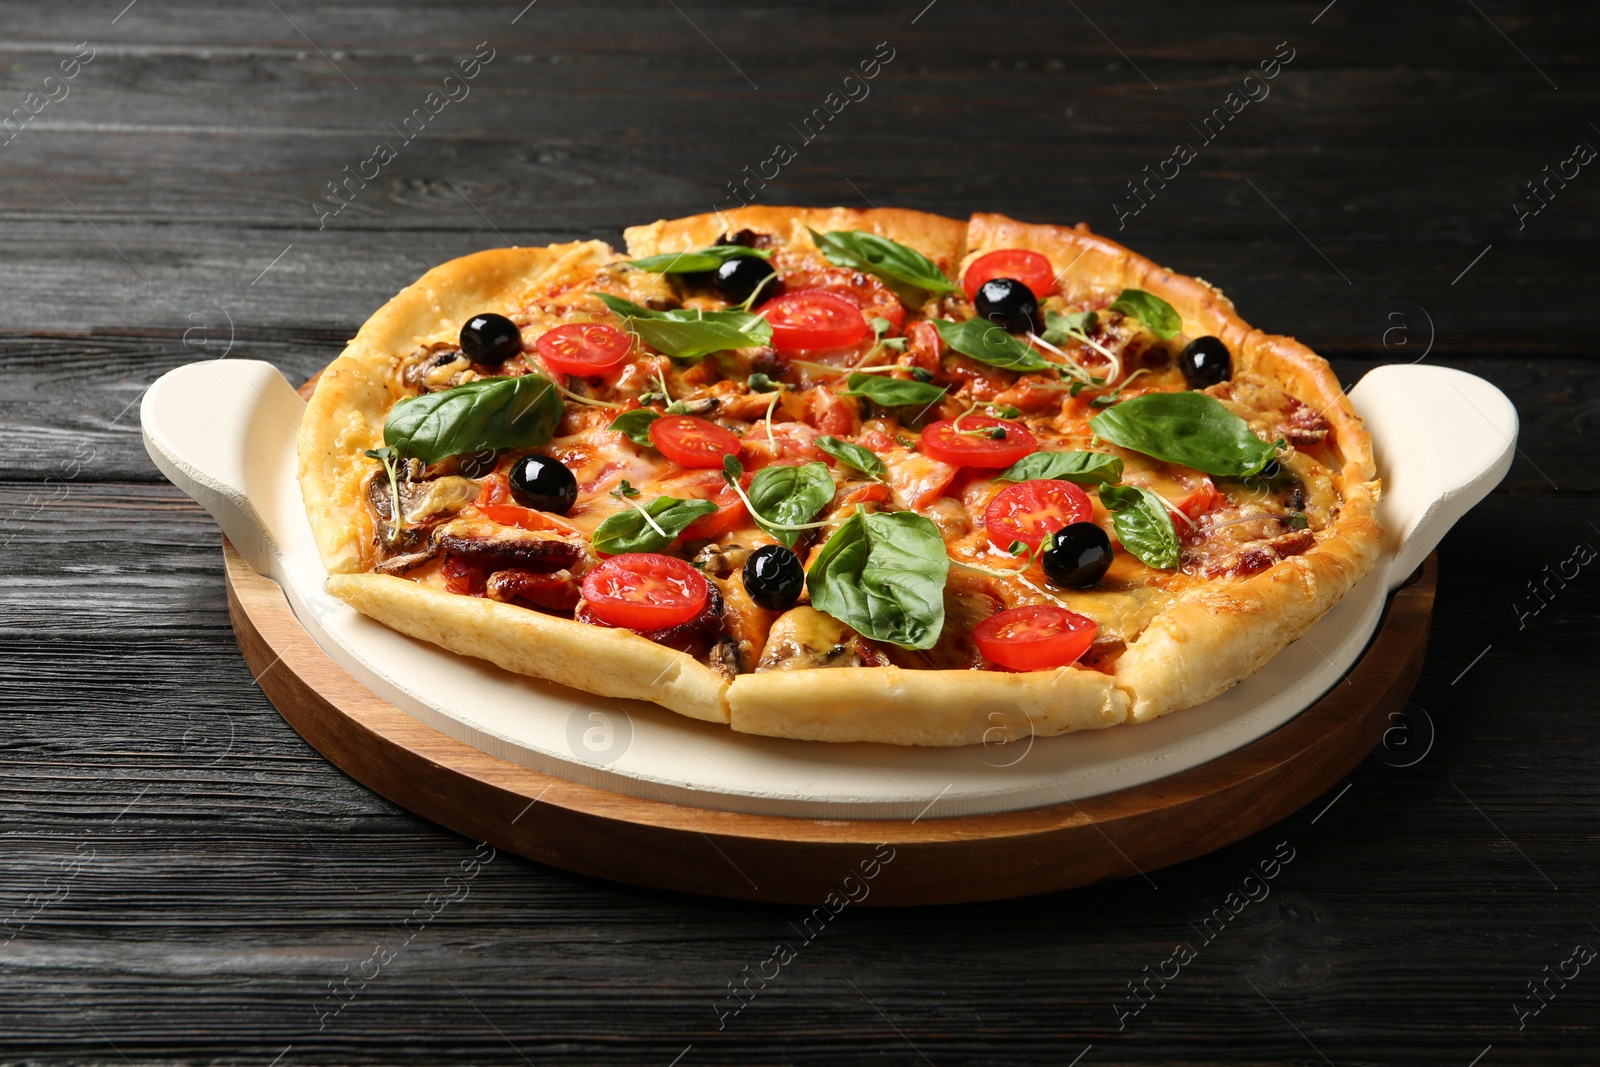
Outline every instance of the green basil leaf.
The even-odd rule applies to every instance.
[[[916,381],[869,374],[855,373],[848,377],[845,388],[840,395],[865,397],[884,407],[896,407],[916,405],[925,407],[939,401],[949,388]]]
[[[740,256],[756,256],[763,259],[770,259],[772,251],[736,245],[718,245],[691,252],[664,253],[627,262],[634,268],[656,273],[674,274],[703,272],[715,269],[726,260]]]
[[[754,475],[747,493],[754,508],[753,517],[761,528],[792,549],[802,531],[768,525],[773,522],[787,526],[809,523],[835,497],[836,487],[826,465],[817,460],[797,466],[771,466],[763,468]]]
[[[1178,537],[1166,505],[1151,491],[1133,486],[1104,485],[1098,490],[1102,503],[1112,514],[1113,526],[1119,540],[1125,548],[1146,564],[1156,569],[1170,569],[1178,566],[1180,554]]]
[[[877,276],[908,304],[920,305],[931,295],[961,292],[928,257],[913,248],[866,231],[835,231],[820,233],[809,229],[815,243],[826,259],[834,265],[858,270]]]
[[[1097,324],[1097,312],[1087,311],[1062,314],[1052,311],[1047,311],[1045,317],[1046,328],[1040,337],[1048,343],[1059,347],[1074,339],[1074,333],[1090,334]]]
[[[846,466],[874,478],[880,479],[886,474],[886,469],[880,458],[873,452],[861,445],[844,441],[830,435],[824,435],[817,438],[815,442],[816,446]]]
[[[627,326],[645,342],[662,353],[675,358],[694,359],[718,351],[764,345],[771,341],[771,326],[766,320],[743,311],[731,310],[705,312],[686,309],[656,311],[609,294],[593,293],[611,311],[624,319]]]
[[[665,532],[665,536],[652,527],[638,508],[630,506],[607,517],[595,530],[592,538],[593,546],[598,553],[613,555],[632,552],[657,552],[667,547],[696,519],[717,511],[717,505],[710,500],[686,500],[663,496],[656,498],[642,506]]]
[[[1008,333],[998,325],[985,319],[974,318],[960,323],[947,320],[932,319],[940,336],[952,349],[986,364],[1018,372],[1026,372],[1050,369],[1055,366],[1025,343]]]
[[[1266,443],[1256,436],[1247,423],[1213,398],[1200,392],[1150,393],[1123,401],[1094,416],[1089,425],[1098,436],[1112,443],[1166,461],[1222,477],[1246,477],[1260,472],[1274,457],[1284,442]]]
[[[909,511],[869,514],[861,507],[839,527],[818,552],[808,572],[807,583],[813,607],[854,628],[868,638],[912,649],[928,649],[937,642],[945,621],[944,593],[950,560],[938,529],[929,519]]]
[[[434,464],[448,457],[476,451],[534,447],[548,441],[565,409],[557,388],[542,374],[530,373],[522,376],[482,378],[440,391],[402,399],[391,408],[384,427],[384,443],[401,454]]]
[[[1182,318],[1170,304],[1155,295],[1139,289],[1124,289],[1110,306],[1111,309],[1136,318],[1161,339],[1170,339],[1182,329]]]
[[[1077,451],[1052,452],[1040,451],[1025,457],[995,476],[991,480],[1019,482],[1037,479],[1062,479],[1081,484],[1113,484],[1121,480],[1123,463],[1120,458],[1101,453]]]
[[[650,425],[663,415],[650,407],[642,407],[619,414],[609,425],[608,429],[621,432],[636,444],[645,447],[653,447],[648,433]]]

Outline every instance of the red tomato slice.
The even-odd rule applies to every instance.
[[[924,454],[950,465],[991,469],[1004,469],[1037,449],[1037,441],[1030,431],[1019,423],[989,416],[967,415],[954,420],[943,420],[929,424],[922,433],[920,448]],[[991,437],[988,432],[971,431],[992,431],[998,428],[1004,431],[1004,437]]]
[[[849,300],[859,308],[868,320],[878,317],[887,319],[896,331],[903,325],[906,311],[898,296],[876,277],[848,268],[831,267],[827,268],[804,268],[786,271],[782,277],[787,290],[793,292],[821,290],[836,294]]]
[[[535,343],[536,350],[550,368],[558,372],[578,376],[598,376],[615,369],[629,355],[630,341],[626,334],[612,326],[599,323],[571,323],[553,329],[540,336]]]
[[[710,589],[702,574],[686,561],[657,553],[628,553],[607,558],[587,574],[582,585],[582,593],[595,617],[608,624],[638,630],[651,630],[680,625],[691,620],[705,607]]]
[[[1040,301],[1056,290],[1055,273],[1048,259],[1038,252],[1020,249],[1004,249],[981,256],[969,266],[964,277],[963,286],[969,300],[974,299],[979,288],[986,282],[997,277],[1010,278],[1025,284]]]
[[[1178,510],[1190,519],[1195,519],[1223,503],[1225,498],[1215,487],[1210,478],[1203,478],[1201,485],[1178,502]]]
[[[985,522],[990,542],[998,548],[1008,551],[1014,541],[1023,541],[1036,553],[1044,539],[1065,526],[1091,519],[1093,508],[1087,493],[1075,483],[1057,479],[1037,479],[1009,486],[996,496],[986,509]]]
[[[1093,620],[1064,608],[1046,605],[1029,605],[1002,611],[980,622],[974,629],[974,638],[980,652],[991,661],[1013,670],[1024,671],[1049,669],[1068,665],[1078,660],[1092,644],[1098,627]]]
[[[457,557],[446,555],[440,566],[440,573],[444,577],[447,590],[457,594],[481,596],[485,589],[486,573],[480,568],[470,566]]]
[[[506,475],[497,470],[486,477],[480,487],[480,493],[476,502],[478,506],[502,504],[509,499],[509,488]]]
[[[731,432],[711,422],[690,416],[666,416],[651,423],[648,432],[651,441],[668,459],[685,467],[710,469],[722,467],[725,455],[738,455],[741,449],[740,439]]]
[[[757,312],[772,325],[772,346],[782,352],[826,352],[848,348],[871,336],[872,330],[858,305],[849,299],[827,290],[805,290],[787,293],[764,304]]]
[[[546,513],[510,504],[480,504],[476,507],[481,514],[493,521],[508,526],[513,526],[532,531],[553,531],[567,535],[579,533],[577,528]]]

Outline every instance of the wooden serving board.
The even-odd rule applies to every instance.
[[[225,539],[223,545],[231,617],[244,659],[279,712],[313,747],[357,780],[399,805],[470,838],[564,869],[625,883],[704,895],[822,906],[831,895],[869,905],[920,905],[1000,899],[1046,892],[1147,872],[1224,847],[1287,817],[1336,783],[1369,753],[1417,681],[1425,651],[1435,592],[1436,560],[1433,556],[1390,597],[1371,645],[1339,686],[1281,728],[1213,762],[1143,786],[1053,806],[986,815],[904,820],[807,819],[717,811],[628,796],[572,782],[488,755],[417,721],[360,684],[326,654],[296,619],[277,583],[258,575]]]

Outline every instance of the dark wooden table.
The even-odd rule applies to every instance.
[[[1593,357],[1599,176],[1573,152],[1600,143],[1595,8],[1508,0],[1191,4],[1147,2],[715,5],[669,0],[597,6],[554,0],[424,4],[111,0],[69,5],[0,1],[0,295],[4,647],[0,670],[0,1061],[7,1063],[703,1063],[1594,1064],[1600,1057],[1597,874],[1596,650],[1600,389]],[[489,245],[609,237],[627,223],[707,210],[786,142],[796,152],[758,201],[889,205],[1093,224],[1167,264],[1222,284],[1254,324],[1297,335],[1330,356],[1347,382],[1379,363],[1422,359],[1487,376],[1514,398],[1524,420],[1520,456],[1503,486],[1444,541],[1433,648],[1415,697],[1437,730],[1430,750],[1376,760],[1274,830],[1199,861],[1083,891],[983,906],[889,912],[850,907],[724,1026],[729,988],[792,939],[798,910],[687,899],[598,883],[502,855],[480,867],[467,895],[439,909],[435,894],[476,848],[360,788],[303,744],[253,685],[227,624],[217,528],[148,463],[136,423],[140,391],[169,367],[218,355],[270,360],[298,379],[326,363],[374,307],[433,263]],[[1186,141],[1195,157],[1137,202],[1129,190]],[[844,82],[852,66],[893,52],[871,82]],[[1248,879],[1274,853],[1294,857],[1267,883]],[[808,143],[798,128],[817,107],[829,121]],[[445,80],[477,51],[476,76]],[[1277,55],[1274,79],[1246,78]],[[1173,977],[1175,946],[1195,953]]]

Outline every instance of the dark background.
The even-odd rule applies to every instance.
[[[1597,519],[1596,226],[1600,174],[1590,165],[1518,228],[1524,184],[1600,139],[1594,5],[1507,0],[1199,4],[1148,2],[831,4],[313,3],[302,0],[100,0],[70,4],[0,2],[0,116],[19,106],[84,41],[95,57],[0,149],[0,511],[7,538],[0,559],[0,918],[0,1061],[7,1063],[680,1063],[1480,1064],[1597,1062],[1600,964],[1585,968],[1535,1015],[1528,987],[1599,937],[1594,649],[1600,578],[1589,566],[1536,602],[1527,591],[1600,536]],[[715,1006],[791,932],[802,910],[683,898],[603,884],[502,855],[320,1032],[326,987],[367,958],[475,847],[371,794],[308,749],[257,690],[231,638],[216,527],[147,461],[136,423],[140,391],[169,367],[222,354],[273,361],[297,382],[330,360],[368,314],[431,265],[486,246],[619,236],[622,225],[707,210],[784,140],[799,152],[758,202],[1005,211],[1030,221],[1087,222],[1171,267],[1221,284],[1254,325],[1295,335],[1329,356],[1347,383],[1377,363],[1422,359],[1487,376],[1512,397],[1524,420],[1520,456],[1503,485],[1444,541],[1433,645],[1415,697],[1438,730],[1431,751],[1408,769],[1369,759],[1347,782],[1269,832],[1183,866],[1073,893],[980,906],[888,912],[849,908],[721,1032]],[[1284,841],[1296,858],[1123,1030],[1129,982],[1160,965]],[[495,52],[470,89],[403,147],[391,129],[483,41]],[[895,57],[812,144],[791,129],[882,42]],[[1295,57],[1209,146],[1191,129],[1283,42]],[[1183,139],[1199,156],[1119,233],[1113,203]],[[318,196],[385,140],[399,156],[319,230]]]

